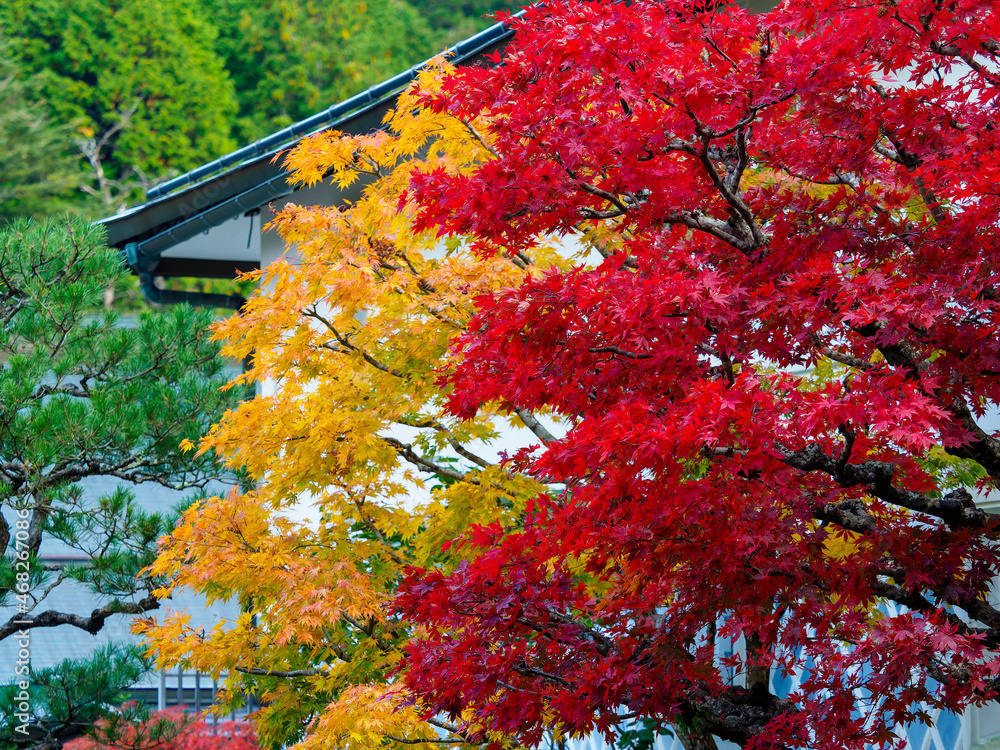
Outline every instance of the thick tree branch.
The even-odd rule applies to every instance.
[[[995,648],[1000,641],[1000,631],[996,630],[1000,622],[1000,613],[988,605],[980,602],[980,608],[973,599],[964,603],[948,600],[948,604],[954,604],[971,613],[970,608],[979,610],[981,616],[972,616],[990,627],[986,630],[971,626],[955,614],[941,610],[941,605],[930,601],[918,591],[905,589],[898,585],[877,579],[872,584],[872,589],[876,594],[917,612],[936,613],[946,619],[962,633],[983,636],[985,637],[985,645],[990,648]],[[989,620],[996,624],[989,625]]]
[[[846,488],[864,485],[871,495],[893,505],[939,518],[953,528],[965,527],[979,529],[992,528],[997,525],[997,519],[976,507],[969,492],[962,488],[954,490],[940,498],[934,498],[893,485],[895,467],[890,463],[878,461],[867,461],[856,464],[839,465],[837,460],[825,453],[819,445],[812,444],[798,451],[790,451],[779,447],[778,451],[786,464],[804,472],[820,471],[829,475],[841,486]]]
[[[777,717],[798,713],[794,703],[757,690],[733,686],[716,691],[697,686],[691,686],[683,700],[681,712],[689,724],[697,724],[703,731],[743,746],[755,737],[762,734],[766,726]]]
[[[978,463],[995,481],[1000,482],[1000,440],[989,434],[979,426],[965,401],[956,397],[950,405],[950,410],[960,422],[963,428],[971,434],[973,439],[963,445],[949,446],[945,448],[948,453],[959,458],[970,459]]]
[[[668,211],[661,217],[661,221],[666,224],[676,224],[700,231],[715,237],[731,245],[745,255],[753,253],[756,247],[752,242],[748,242],[736,234],[729,223],[708,216],[698,211],[682,210]]]
[[[94,635],[100,631],[109,617],[116,614],[140,614],[159,608],[160,602],[156,597],[150,594],[138,602],[125,602],[116,600],[92,611],[89,617],[68,613],[64,613],[50,610],[37,615],[19,614],[0,626],[0,641],[18,631],[42,627],[53,627],[61,625],[71,625]]]

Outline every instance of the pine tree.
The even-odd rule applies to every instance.
[[[219,390],[226,379],[217,347],[202,334],[211,314],[180,305],[161,313],[143,312],[131,321],[101,306],[103,291],[127,273],[116,251],[104,247],[102,230],[77,219],[67,224],[18,221],[0,232],[0,500],[5,514],[0,523],[0,603],[8,614],[0,624],[0,639],[30,637],[34,629],[63,626],[98,634],[109,618],[145,612],[160,606],[153,592],[163,582],[142,572],[154,559],[158,539],[173,527],[168,513],[143,511],[134,500],[130,485],[150,482],[180,490],[203,487],[219,474],[210,456],[192,457],[184,453],[185,442],[199,437],[234,401],[236,394]],[[68,662],[46,678],[46,684],[73,681],[75,687],[60,700],[66,703],[41,723],[50,741],[66,726],[61,717],[78,717],[83,708],[73,701],[122,692],[120,681],[108,684],[100,653],[89,669]],[[84,586],[92,592],[96,603],[85,612],[56,611],[45,601],[58,586]],[[58,564],[45,560],[45,546],[55,542],[87,556],[86,564]],[[120,488],[96,499],[84,492],[83,483],[98,476],[121,481]],[[116,669],[126,677],[140,667],[126,653]],[[38,674],[28,680],[38,686]]]
[[[58,738],[76,735],[92,729],[96,723],[107,716],[109,706],[120,706],[128,700],[128,690],[146,671],[146,661],[137,646],[107,645],[97,650],[89,659],[67,659],[53,667],[33,671],[27,692],[32,710],[45,717],[44,722],[32,722],[25,744],[35,744],[44,747],[59,747]],[[16,728],[21,721],[17,711],[19,687],[15,681],[0,688],[0,738],[19,737]],[[131,724],[149,712],[136,708],[125,711],[123,718]]]

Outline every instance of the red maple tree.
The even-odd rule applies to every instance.
[[[986,598],[998,568],[998,524],[973,499],[1000,479],[1000,442],[981,422],[1000,397],[1000,64],[1000,7],[992,0],[788,0],[774,11],[754,16],[731,5],[707,11],[678,0],[552,0],[513,22],[518,34],[496,67],[463,70],[425,105],[482,124],[496,157],[468,176],[426,172],[413,183],[423,225],[476,238],[485,254],[500,246],[527,261],[540,238],[603,231],[602,262],[539,275],[522,286],[478,301],[482,310],[455,350],[450,407],[462,416],[493,400],[511,409],[551,410],[570,426],[564,437],[512,457],[511,463],[564,490],[537,498],[521,528],[481,527],[462,541],[475,555],[454,573],[413,570],[398,600],[404,615],[427,626],[427,636],[409,646],[406,678],[430,708],[460,719],[472,737],[499,730],[533,744],[544,731],[609,731],[626,717],[671,722],[750,747],[858,748],[898,743],[895,728],[934,707],[957,709],[994,698],[1000,686],[1000,613]],[[790,673],[801,678],[789,695],[774,695],[768,677]]]

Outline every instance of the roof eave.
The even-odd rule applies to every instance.
[[[190,172],[162,183],[150,190],[151,200],[117,215],[106,217],[98,222],[106,227],[109,246],[129,249],[129,264],[137,271],[179,243],[235,217],[259,208],[274,200],[291,194],[297,187],[275,157],[309,135],[325,130],[334,129],[353,134],[362,134],[378,128],[402,91],[430,61],[430,59],[326,110]],[[501,22],[457,44],[449,53],[454,64],[474,64],[503,47],[513,32]]]

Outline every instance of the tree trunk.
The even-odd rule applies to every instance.
[[[685,731],[674,725],[673,730],[683,746],[687,750],[718,750],[714,736],[706,732],[700,732],[696,730]]]

